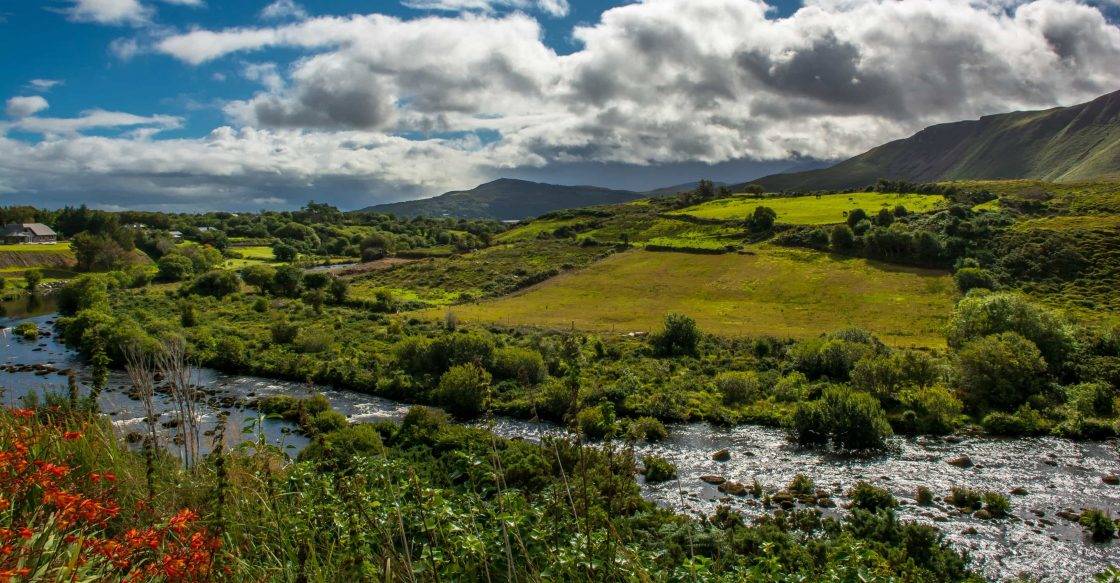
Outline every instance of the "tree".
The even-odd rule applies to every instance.
[[[1024,403],[1044,387],[1047,364],[1037,346],[1028,339],[1015,332],[1004,332],[970,340],[958,353],[959,371],[962,398],[973,410],[982,411],[990,409],[1013,410]]]
[[[951,348],[960,349],[973,339],[1003,332],[1015,332],[1032,342],[1040,350],[1050,369],[1055,372],[1063,366],[1077,349],[1073,328],[1062,318],[1052,312],[1032,303],[1020,294],[1001,292],[991,293],[978,290],[969,294],[959,302],[947,328],[946,337]]]
[[[346,302],[348,293],[349,285],[346,280],[337,277],[332,279],[328,288],[328,292],[330,295],[333,303],[340,305]]]
[[[327,287],[331,279],[330,274],[323,272],[312,272],[305,274],[303,281],[304,287],[311,290],[321,290]]]
[[[246,283],[257,288],[260,294],[265,294],[274,281],[277,270],[271,266],[260,264],[246,266],[241,272],[241,277]]]
[[[293,246],[280,242],[273,245],[273,253],[276,260],[284,263],[295,261],[298,256],[298,251]]]
[[[993,290],[996,286],[994,275],[988,270],[975,267],[966,267],[957,270],[954,274],[954,280],[961,293],[967,293],[973,289],[982,289]]]
[[[834,249],[843,250],[852,248],[855,244],[855,236],[851,228],[846,224],[841,224],[833,227],[830,236],[830,244]]]
[[[671,313],[666,316],[664,329],[651,337],[651,342],[658,356],[698,356],[698,346],[701,334],[694,319],[682,314]]]
[[[78,271],[112,270],[120,267],[128,261],[129,252],[110,236],[83,232],[78,234],[71,239],[71,249],[77,261]]]
[[[301,285],[304,273],[302,269],[288,265],[277,267],[273,280],[272,288],[274,293],[281,296],[288,297],[296,297],[300,294]]]
[[[491,374],[474,363],[467,363],[452,367],[441,376],[439,384],[433,395],[435,402],[455,415],[466,418],[476,417],[481,411],[491,380]]]
[[[830,443],[835,447],[852,450],[880,449],[885,447],[885,441],[893,432],[879,401],[869,394],[840,387],[826,389],[821,399],[800,404],[794,414],[792,427],[794,440],[803,445],[825,445]]]
[[[26,284],[27,291],[33,294],[36,293],[43,276],[41,270],[37,269],[31,269],[24,272],[24,277]]]
[[[857,224],[864,220],[869,220],[867,212],[860,208],[856,208],[848,213],[846,221],[849,227],[855,230]]]
[[[759,206],[755,208],[749,221],[750,228],[754,231],[759,232],[769,231],[773,226],[776,221],[777,213],[769,207],[763,206]]]
[[[240,290],[240,281],[235,273],[231,271],[218,269],[209,271],[195,278],[185,289],[186,294],[203,295],[221,298]]]
[[[158,273],[157,277],[161,280],[171,282],[181,281],[190,277],[194,270],[193,264],[190,258],[178,253],[172,253],[164,256],[157,261]]]

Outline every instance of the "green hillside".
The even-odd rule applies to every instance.
[[[872,184],[880,178],[918,182],[990,179],[1036,179],[1057,182],[1087,180],[1120,176],[1120,92],[1115,92],[1086,103],[1070,107],[986,116],[979,119],[938,125],[927,128],[908,138],[887,143],[829,168],[796,173],[771,175],[753,182],[773,191],[802,191],[855,188]]]
[[[518,220],[541,215],[556,210],[625,202],[643,197],[641,193],[590,186],[570,186],[546,184],[512,179],[499,179],[470,190],[449,192],[432,198],[399,202],[372,206],[357,212],[377,212],[406,217],[421,216]]]

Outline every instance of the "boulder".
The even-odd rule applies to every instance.
[[[951,459],[947,461],[947,463],[956,467],[963,468],[969,468],[974,465],[972,459],[967,455],[962,455]]]
[[[1102,482],[1108,485],[1120,485],[1120,477],[1115,474],[1108,474],[1101,477]]]
[[[713,475],[703,475],[705,476],[700,476],[700,480],[709,484],[716,485],[724,484],[727,480],[721,476]]]
[[[718,490],[723,493],[738,496],[745,496],[747,493],[747,487],[741,483],[733,481],[726,481],[718,486]]]
[[[724,462],[731,460],[731,452],[725,448],[715,452],[711,455],[711,459],[715,461]]]

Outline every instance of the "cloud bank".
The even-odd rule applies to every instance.
[[[1075,104],[1120,88],[1120,29],[1093,5],[1066,0],[1019,2],[963,0],[811,0],[788,18],[776,18],[767,4],[752,0],[650,0],[605,11],[598,22],[573,28],[577,51],[561,55],[544,43],[541,25],[529,12],[493,13],[496,5],[563,15],[569,8],[564,1],[412,0],[431,9],[457,11],[406,20],[378,14],[311,18],[268,26],[193,31],[167,36],[143,49],[192,67],[223,60],[252,62],[263,50],[283,47],[303,55],[289,64],[259,63],[243,67],[247,78],[260,82],[259,90],[222,106],[229,124],[199,139],[154,139],[149,131],[104,138],[79,135],[89,122],[38,119],[26,113],[20,129],[50,134],[38,142],[0,139],[0,191],[66,191],[67,180],[104,185],[122,199],[147,197],[167,205],[208,205],[224,200],[280,199],[294,205],[310,197],[359,205],[467,186],[508,169],[588,162],[644,164],[845,157],[932,124],[1005,111]],[[174,127],[174,119],[147,118],[136,125],[156,129]],[[49,177],[38,174],[39,165],[52,165]]]

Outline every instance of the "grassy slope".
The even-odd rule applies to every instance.
[[[634,251],[618,254],[578,272],[566,274],[510,297],[454,309],[463,321],[481,321],[515,325],[534,325],[623,332],[655,330],[667,312],[683,312],[697,319],[704,331],[729,336],[770,335],[802,338],[850,326],[866,327],[891,344],[930,347],[942,345],[941,328],[957,296],[951,280],[944,272],[883,265],[858,259],[846,259],[808,251],[761,246],[752,248],[753,254],[699,255]],[[443,312],[432,311],[427,314],[438,317]]]
[[[777,220],[782,223],[804,225],[842,223],[848,211],[861,208],[872,214],[885,207],[890,208],[900,204],[914,212],[925,212],[944,204],[944,197],[931,195],[860,192],[858,193],[828,195],[817,197],[779,197],[763,198],[739,196],[716,200],[680,210],[673,213],[707,219],[730,220],[740,220],[748,218],[758,206],[770,206],[777,214]]]
[[[946,180],[1031,178],[1055,181],[1076,181],[1120,176],[1120,91],[1074,107],[986,116],[980,119],[932,126],[909,138],[888,143],[829,168],[797,173],[772,175],[755,181],[769,189],[805,191],[859,187],[874,183],[879,178],[902,179],[918,182]]]

